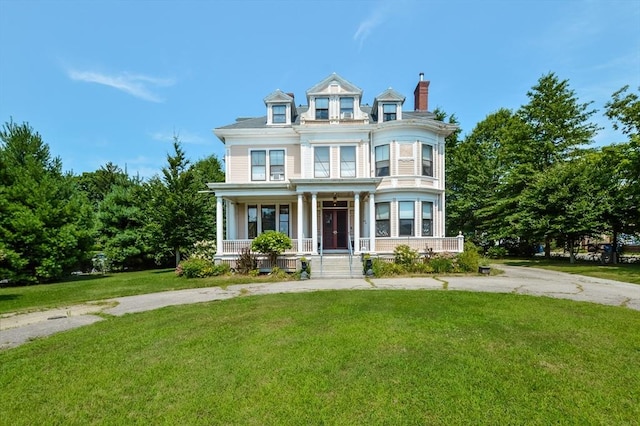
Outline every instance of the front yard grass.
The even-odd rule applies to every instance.
[[[591,262],[577,262],[571,265],[568,260],[550,259],[508,259],[491,260],[491,263],[519,266],[532,267],[557,271],[619,281],[636,284],[640,284],[640,263],[628,264],[604,265]]]
[[[88,275],[73,277],[66,281],[57,283],[18,287],[0,288],[0,314],[19,311],[50,308],[118,297],[189,288],[198,288],[273,281],[272,277],[266,276],[252,277],[239,275],[214,277],[197,279],[188,279],[176,276],[174,269],[163,269],[98,275]]]
[[[0,353],[0,425],[61,424],[463,424],[635,424],[640,417],[640,313],[629,309],[555,299],[491,293],[379,290],[373,291],[342,291],[244,297],[212,303],[171,307],[149,312],[109,318],[98,323],[42,339]]]

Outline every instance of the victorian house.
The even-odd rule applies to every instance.
[[[313,259],[314,264],[327,265],[328,258],[356,258],[365,252],[374,255],[391,254],[397,245],[406,244],[422,253],[428,250],[458,252],[463,250],[462,236],[445,238],[445,137],[456,130],[456,126],[439,121],[428,110],[428,83],[421,73],[414,94],[414,107],[410,111],[405,108],[405,96],[390,88],[376,96],[370,106],[363,101],[363,90],[335,73],[306,90],[306,105],[296,105],[294,95],[277,90],[264,98],[265,116],[239,119],[234,123],[213,130],[225,146],[226,182],[208,184],[209,192],[214,193],[217,201],[217,257],[222,261],[232,259],[259,234],[271,230],[283,231],[292,239],[293,247],[286,255],[291,259],[304,256]]]

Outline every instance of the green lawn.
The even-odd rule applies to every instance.
[[[176,276],[173,269],[164,269],[101,275],[79,276],[64,282],[42,285],[0,288],[0,314],[10,312],[57,307],[91,301],[95,301],[118,297],[189,288],[198,288],[216,286],[222,286],[262,281],[273,281],[269,276],[256,277],[242,276],[214,277],[199,279],[188,279]]]
[[[508,294],[420,291],[343,291],[244,297],[218,302],[176,307],[117,317],[0,352],[0,425],[59,424],[345,424],[636,424],[640,416],[640,317],[639,311],[571,301]]]
[[[578,262],[574,264],[570,264],[568,260],[550,259],[552,260],[540,259],[524,259],[520,260],[508,259],[491,260],[492,263],[504,264],[506,265],[532,267],[564,272],[594,277],[614,280],[637,284],[640,284],[640,263],[632,264],[604,265],[591,262]]]

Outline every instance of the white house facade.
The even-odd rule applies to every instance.
[[[292,239],[293,247],[288,254],[294,256],[320,256],[332,254],[391,253],[397,245],[406,244],[421,252],[429,250],[456,252],[462,251],[462,237],[445,238],[445,137],[456,130],[456,126],[439,121],[428,110],[428,83],[421,73],[414,95],[414,109],[409,111],[404,108],[405,97],[390,88],[375,98],[371,106],[363,103],[363,90],[334,73],[306,91],[306,106],[296,106],[294,95],[277,90],[264,98],[266,115],[253,118],[239,118],[235,123],[214,129],[214,133],[225,145],[226,178],[224,183],[208,183],[209,192],[215,194],[217,202],[217,256],[221,259],[235,256],[259,234],[271,230],[283,231]]]

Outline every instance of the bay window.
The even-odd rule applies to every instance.
[[[389,155],[389,145],[382,145],[375,148],[375,177],[385,176],[389,176],[390,172],[389,171],[390,158]]]
[[[384,203],[376,203],[375,207],[376,231],[376,237],[390,237],[390,203],[386,202]]]
[[[422,144],[422,176],[433,176],[433,147],[430,145]]]
[[[400,201],[398,204],[398,210],[399,208],[398,217],[399,222],[398,225],[398,236],[414,236],[414,201]]]
[[[422,202],[422,236],[433,236],[433,202]]]

